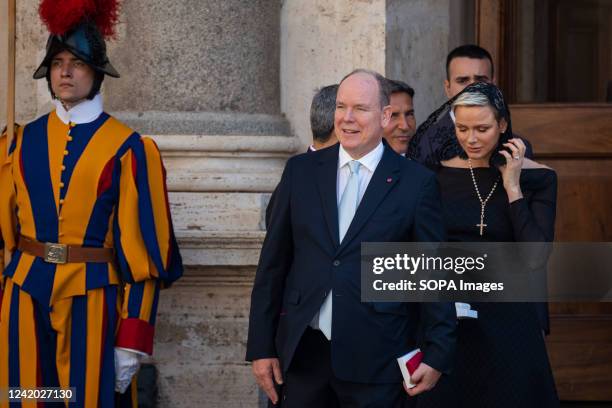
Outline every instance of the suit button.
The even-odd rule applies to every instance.
[[[333,262],[333,266],[337,266],[336,267],[340,265],[341,264],[340,260],[334,260]]]

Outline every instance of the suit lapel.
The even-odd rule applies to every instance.
[[[344,238],[337,252],[338,253],[344,249],[352,239],[354,239],[364,226],[382,201],[399,180],[399,174],[400,172],[398,160],[401,158],[392,153],[389,147],[385,145],[383,155],[371,179]],[[337,214],[336,210],[336,239],[338,239]]]
[[[326,223],[335,248],[339,247],[339,236],[337,198],[337,174],[339,147],[338,143],[332,148],[326,149],[320,153],[320,157],[318,161],[317,172],[317,185],[319,192]]]

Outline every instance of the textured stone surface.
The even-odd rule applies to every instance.
[[[197,236],[201,232],[259,231],[260,227],[259,223],[261,208],[260,193],[184,193],[172,192],[170,196],[172,214],[177,214],[174,218],[174,228],[177,236],[184,237]]]
[[[254,272],[253,268],[233,268],[188,269],[185,277],[170,289],[162,292],[157,328],[154,361],[160,369],[159,378],[160,406],[180,408],[203,407],[211,408],[224,407],[255,407],[257,403],[257,388],[251,374],[250,366],[244,362],[250,293],[250,287]]]
[[[32,79],[32,75],[44,57],[44,51],[48,34],[38,17],[38,0],[21,0],[16,2],[17,9],[16,26],[17,33],[16,58],[16,118],[19,123],[26,123],[49,110],[51,99],[47,87],[47,83],[44,79],[36,81]],[[6,117],[6,95],[5,85],[7,70],[7,31],[8,13],[7,2],[2,2],[0,17],[0,63],[1,70],[0,79],[0,96],[1,100],[0,105],[0,123],[4,124]]]
[[[308,0],[284,0],[281,13],[281,109],[291,123],[294,134],[298,136],[304,148],[312,142],[309,120],[309,112],[312,98],[317,88],[339,82],[344,75],[357,68],[369,68],[384,74],[385,66],[385,0]]]
[[[163,152],[166,166],[169,171],[168,182],[171,189],[175,191],[200,191],[233,192],[239,191],[258,192],[272,192],[280,178],[287,157],[296,151],[297,142],[294,138],[283,136],[228,136],[156,135],[154,137]]]
[[[450,2],[455,0],[387,0],[386,61],[386,73],[388,77],[405,81],[415,89],[415,112],[418,124],[423,122],[429,114],[446,100],[443,84],[445,77],[445,64],[446,56],[449,50],[449,18]]]
[[[279,2],[270,0],[131,0],[124,2],[119,39],[111,48],[111,60],[122,75],[121,80],[111,81],[106,85],[110,95],[109,105],[110,110],[173,111],[193,112],[202,111],[233,111],[251,113],[279,113]]]
[[[290,129],[289,124],[286,119],[279,115],[232,113],[206,112],[164,112],[158,111],[136,112],[112,112],[115,116],[142,134],[173,135],[179,134],[186,135],[289,135]]]

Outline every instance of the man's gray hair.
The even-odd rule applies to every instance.
[[[454,113],[456,107],[463,106],[489,106],[493,111],[495,117],[498,122],[501,118],[499,111],[493,106],[487,96],[482,93],[478,92],[464,92],[458,96],[456,100],[452,104],[452,109]]]
[[[312,100],[310,112],[310,121],[313,139],[322,143],[324,143],[328,141],[334,129],[334,117],[336,105],[336,97],[339,84],[335,84],[333,85],[325,86],[317,91]]]
[[[351,76],[357,74],[366,74],[372,76],[376,81],[378,85],[379,90],[379,94],[380,104],[381,109],[390,104],[390,94],[389,85],[387,79],[377,72],[372,70],[364,69],[360,68],[354,70],[345,76],[340,82],[340,85],[346,79]]]

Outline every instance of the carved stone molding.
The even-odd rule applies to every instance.
[[[279,180],[286,160],[299,146],[298,139],[287,136],[152,135],[162,153],[168,174],[169,197],[175,230],[185,265],[196,268],[208,268],[206,273],[215,274],[215,267],[253,268],[258,262],[259,252],[265,235],[264,216],[269,197]],[[225,274],[220,274],[218,280],[223,283]]]
[[[296,138],[287,136],[223,136],[201,135],[153,135],[152,137],[158,144],[162,152],[168,173],[168,182],[170,191],[192,192],[272,192],[280,178],[286,159],[298,149],[300,143]]]

